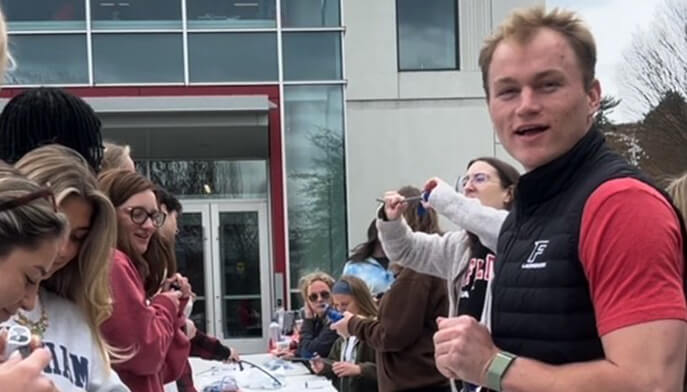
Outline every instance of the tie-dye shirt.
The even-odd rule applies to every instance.
[[[360,262],[350,260],[345,264],[342,275],[352,275],[358,277],[366,283],[373,296],[376,296],[384,293],[389,289],[394,280],[393,274],[382,266],[378,261],[373,258],[369,258]]]

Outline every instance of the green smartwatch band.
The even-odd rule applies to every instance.
[[[512,363],[516,358],[518,357],[510,353],[500,350],[492,360],[487,370],[487,387],[494,391],[501,391],[501,380]]]

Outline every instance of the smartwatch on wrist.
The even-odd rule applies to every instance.
[[[514,360],[518,357],[516,355],[500,350],[492,360],[487,370],[487,387],[492,390],[500,392],[502,390],[501,381]]]

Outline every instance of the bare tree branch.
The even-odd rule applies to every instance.
[[[671,91],[679,94],[683,97],[687,97],[687,1],[681,0],[666,0],[658,10],[655,18],[649,30],[635,33],[630,47],[623,53],[624,64],[621,70],[621,77],[624,84],[631,94],[626,98],[630,108],[633,112],[645,114],[658,105],[666,94]]]
[[[644,118],[641,122],[631,124],[607,124],[602,128],[610,144],[630,161],[658,180],[670,175],[679,174],[687,168],[687,89],[687,0],[665,0],[660,6],[649,29],[635,33],[630,45],[623,54],[624,62],[620,75],[628,94],[624,97],[630,109]]]

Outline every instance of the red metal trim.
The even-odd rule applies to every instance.
[[[277,107],[270,110],[269,117],[269,153],[270,161],[269,170],[271,191],[272,215],[272,228],[273,248],[275,255],[275,261],[274,268],[276,273],[282,273],[284,277],[284,295],[288,295],[288,291],[289,285],[286,281],[286,234],[285,221],[286,207],[284,201],[284,192],[283,179],[285,176],[285,168],[283,167],[282,152],[281,120],[280,116],[279,101],[277,97],[276,102]]]
[[[83,87],[65,88],[64,90],[68,91],[73,94],[83,97],[106,97],[129,96],[172,96],[195,95],[267,95],[270,100],[278,104],[279,100],[279,90],[277,85],[259,85],[257,86],[153,86],[129,87],[125,86],[121,87]],[[25,89],[19,88],[12,88],[4,87],[0,92],[0,97],[10,98],[18,94]]]

